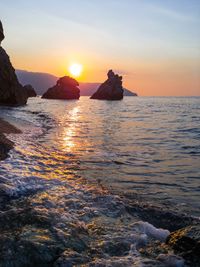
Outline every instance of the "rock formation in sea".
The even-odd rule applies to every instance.
[[[23,87],[19,82],[15,73],[15,70],[12,65],[10,61],[9,57],[4,49],[0,46],[0,105],[11,105],[15,106],[22,105],[26,104],[28,97],[28,95],[26,91]],[[1,42],[4,38],[4,34],[2,24],[0,21],[0,44],[2,43]]]
[[[107,74],[108,78],[105,82],[101,84],[95,93],[90,97],[91,99],[110,100],[119,100],[123,99],[123,93],[124,91],[122,85],[122,76],[118,76],[120,75],[114,73],[112,70],[109,70]]]
[[[42,98],[53,99],[68,99],[66,100],[75,99],[79,99],[80,95],[80,89],[78,88],[79,84],[76,80],[68,76],[64,76],[59,79],[58,80],[55,86],[54,86],[50,88],[43,94]]]
[[[24,86],[24,89],[27,91],[28,97],[36,97],[37,95],[36,91],[35,90],[32,86],[33,85],[28,84]]]
[[[44,94],[46,90],[45,88],[49,88],[53,86],[52,85],[56,84],[56,82],[58,79],[58,77],[48,73],[36,72],[32,72],[24,70],[16,70],[16,73],[19,81],[22,85],[31,84],[34,88],[37,94],[38,95],[42,95]],[[94,82],[80,82],[79,85],[80,92],[80,96],[90,96],[94,94],[94,93],[100,85],[100,83]],[[124,90],[123,96],[137,96],[137,93],[136,93],[125,88],[123,88]]]

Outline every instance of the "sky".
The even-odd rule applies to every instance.
[[[8,53],[15,68],[24,70],[49,73],[59,76],[68,75],[68,67],[73,63],[79,63],[83,65],[83,72],[78,81],[91,82],[103,82],[106,78],[107,70],[112,69],[123,76],[123,86],[143,96],[175,96],[200,95],[200,0],[28,0],[0,0],[0,18],[4,26],[5,40],[1,43]]]

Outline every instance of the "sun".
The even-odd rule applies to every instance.
[[[71,65],[70,64],[69,70],[70,74],[75,77],[79,77],[81,75],[82,71],[83,68],[81,64],[75,63]]]

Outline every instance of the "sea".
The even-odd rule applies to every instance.
[[[31,199],[31,207],[41,211],[47,209],[51,216],[59,217],[61,221],[68,217],[69,209],[71,218],[87,227],[91,220],[96,226],[95,230],[100,227],[107,229],[107,236],[101,237],[101,241],[115,240],[120,237],[127,240],[130,231],[142,230],[142,235],[146,231],[144,225],[150,223],[152,227],[162,228],[166,231],[176,230],[176,227],[167,228],[167,223],[161,225],[152,218],[150,210],[161,211],[160,217],[165,217],[164,212],[172,214],[181,220],[184,216],[197,219],[200,217],[200,97],[126,97],[121,101],[114,101],[92,100],[87,97],[82,97],[78,100],[48,100],[36,97],[29,99],[26,106],[12,108],[6,107],[0,107],[0,117],[4,118],[22,130],[22,134],[12,134],[8,136],[16,145],[6,160],[0,162],[0,182],[4,184],[4,193],[15,202],[22,199]],[[131,266],[130,253],[139,261],[143,262],[145,258],[135,252],[129,250],[129,257],[120,255],[123,266]],[[107,252],[107,259],[103,256],[95,260],[101,263],[107,260],[107,266],[112,266],[114,256]],[[131,206],[138,207],[137,216],[130,214]],[[145,219],[139,215],[149,208],[149,215]],[[63,210],[63,199],[68,210]],[[159,266],[155,263],[147,266]],[[113,229],[108,228],[111,223]],[[170,223],[175,225],[175,221]]]

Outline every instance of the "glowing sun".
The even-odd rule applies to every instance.
[[[76,64],[78,63],[70,65],[69,70],[70,74],[75,77],[79,77],[81,75],[82,71],[83,68],[81,64]]]

